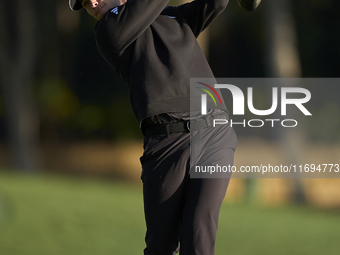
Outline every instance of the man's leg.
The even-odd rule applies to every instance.
[[[183,255],[214,255],[216,233],[217,231],[220,208],[226,192],[229,183],[229,179],[190,179],[186,196],[185,206],[182,220],[180,254]]]
[[[181,236],[180,255],[213,255],[214,253],[216,235],[220,208],[224,198],[229,182],[230,175],[226,174],[215,176],[220,178],[195,178],[189,179],[185,192],[185,197],[181,231]],[[234,154],[237,144],[237,139],[235,133],[231,127],[225,125],[211,129],[199,130],[192,134],[191,143],[192,141],[192,152],[191,167],[200,166],[213,166],[217,164],[223,166],[233,165],[234,158]]]
[[[142,174],[144,203],[144,207],[147,230],[145,239],[147,246],[144,251],[144,254],[161,255],[172,255],[178,252],[179,235],[183,206],[185,182],[188,178],[188,170],[190,150],[189,145],[190,137],[190,133],[175,133],[168,137],[165,135],[149,137],[145,137],[145,150],[141,160],[143,169]]]

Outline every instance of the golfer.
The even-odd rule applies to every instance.
[[[121,77],[129,88],[132,109],[144,136],[144,152],[141,158],[144,208],[147,231],[145,238],[146,245],[144,255],[167,255],[179,253],[183,255],[213,255],[220,208],[229,183],[229,178],[190,178],[190,171],[196,165],[218,164],[222,166],[232,165],[237,142],[236,134],[228,124],[213,128],[212,123],[213,118],[228,118],[227,111],[208,107],[207,115],[201,116],[199,111],[192,112],[190,108],[190,78],[214,78],[212,71],[196,40],[199,35],[227,6],[229,0],[198,0],[175,7],[167,6],[169,0],[68,0],[72,10],[84,9],[98,21],[95,27],[95,37],[100,54]],[[195,139],[195,144],[190,147],[190,138]]]

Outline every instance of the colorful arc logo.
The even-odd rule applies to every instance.
[[[222,107],[222,101],[216,90],[211,86],[207,84],[200,82],[196,82],[199,84],[203,85],[211,90],[217,97]],[[217,106],[216,100],[215,99],[211,92],[204,88],[198,87],[197,88],[202,90],[208,94],[213,100],[216,106]]]
[[[215,104],[216,107],[217,105],[217,103],[214,96],[208,89],[210,89],[217,97],[222,107],[222,101],[216,90],[211,86],[207,84],[201,82],[197,82],[197,83],[202,85],[206,87],[207,88],[197,87],[196,88],[200,89],[205,92],[208,93],[206,94],[202,94],[201,97],[201,113],[202,115],[206,115],[207,113],[207,95],[208,94],[211,97]]]

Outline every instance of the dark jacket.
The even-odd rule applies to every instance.
[[[190,94],[190,78],[214,78],[210,67],[197,42],[196,38],[226,7],[228,0],[198,0],[175,7],[166,7],[168,0],[128,0],[125,4],[115,8],[105,14],[101,20],[96,24],[95,33],[98,48],[102,56],[117,72],[128,86],[130,90],[130,99],[133,111],[139,123],[145,118],[156,114],[174,112],[190,112],[190,106],[189,100]]]

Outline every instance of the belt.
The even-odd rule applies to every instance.
[[[206,115],[196,119],[186,120],[188,121],[182,121],[175,123],[162,124],[146,126],[142,127],[142,132],[144,136],[148,136],[164,134],[168,134],[182,132],[190,132],[205,128],[212,127],[213,125],[213,120],[216,119],[224,119],[229,120],[229,117],[227,113],[219,113],[221,114],[211,115]]]

